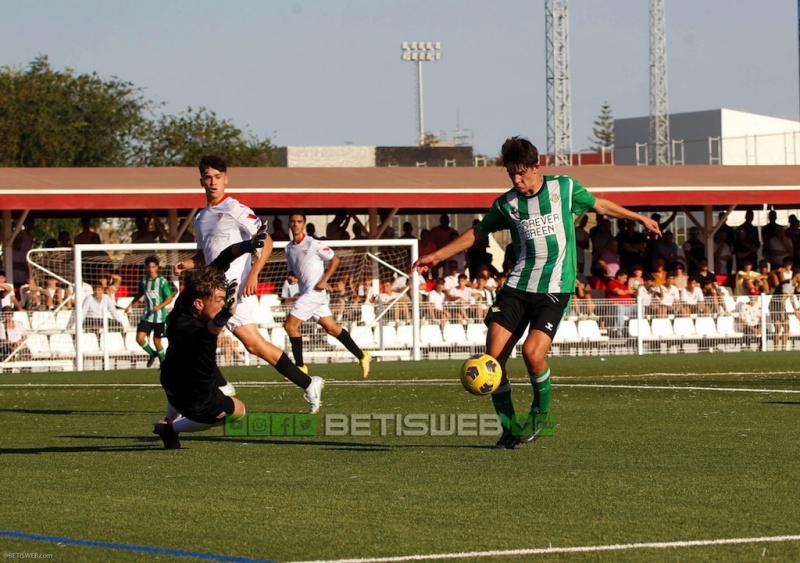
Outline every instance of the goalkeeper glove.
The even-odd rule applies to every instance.
[[[265,246],[265,242],[268,236],[267,223],[265,222],[257,231],[250,240],[251,245],[252,249],[251,252],[255,260],[258,260],[261,256],[261,252],[264,246]]]
[[[238,253],[234,253],[231,258],[231,260],[239,256],[250,253],[256,261],[261,255],[261,249],[265,246],[265,242],[268,235],[266,223],[265,225],[264,223],[250,239],[239,243],[238,248]],[[224,256],[221,252],[220,257]]]
[[[234,280],[227,284],[226,291],[225,302],[222,308],[213,319],[214,324],[219,327],[224,327],[235,313],[238,302],[238,282]]]

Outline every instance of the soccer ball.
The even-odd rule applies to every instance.
[[[495,358],[487,354],[477,354],[472,356],[463,364],[461,372],[461,383],[467,391],[475,395],[484,395],[491,394],[499,387],[502,376],[502,371],[501,367]]]

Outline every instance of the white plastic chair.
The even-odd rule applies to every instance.
[[[58,333],[50,336],[50,347],[53,357],[56,358],[72,359],[76,357],[76,353],[74,339],[72,334]]]
[[[628,329],[629,333],[632,338],[637,338],[641,335],[642,340],[652,339],[653,337],[651,330],[649,321],[646,319],[641,319],[633,318],[628,320]]]
[[[438,325],[422,325],[420,328],[419,338],[421,346],[440,346],[445,343],[441,331]]]
[[[34,360],[41,359],[52,359],[52,354],[49,342],[48,336],[43,334],[33,334],[28,337],[25,344]]]
[[[558,326],[556,333],[553,340],[553,344],[566,343],[576,343],[581,341],[581,337],[579,335],[577,325],[574,320],[562,319]],[[520,342],[524,342],[524,335],[520,340]]]
[[[106,351],[109,355],[114,356],[127,355],[130,353],[127,350],[122,333],[114,332],[109,332],[100,336],[100,349]]]
[[[27,312],[23,311],[14,311],[12,317],[15,322],[19,322],[28,332],[31,330],[31,324],[29,316]]]
[[[667,318],[657,318],[651,320],[651,332],[653,336],[662,340],[674,340],[675,338],[672,321]]]
[[[609,341],[609,337],[601,334],[597,321],[592,319],[585,320],[579,320],[577,327],[578,335],[581,339],[588,340],[592,342],[597,342],[606,343]]]
[[[382,326],[375,327],[375,332],[374,339],[376,344],[380,345],[382,340],[383,347],[397,347],[400,345],[398,340],[397,329],[391,325],[386,325]]]
[[[442,339],[444,343],[450,344],[456,346],[469,346],[467,339],[466,331],[464,327],[461,323],[449,323],[444,326],[442,333]],[[428,325],[432,327],[436,325]]]
[[[51,331],[58,331],[55,314],[51,311],[34,311],[31,316],[31,329],[38,332]]]
[[[700,338],[700,336],[696,330],[695,324],[693,319],[689,317],[676,317],[673,322],[673,329],[676,336],[686,340],[695,340]]]
[[[485,345],[486,341],[487,327],[484,323],[472,323],[467,325],[466,332],[467,341],[474,345]]]
[[[719,332],[718,332],[715,320],[711,317],[697,317],[695,320],[695,327],[697,334],[698,334],[705,338],[719,338]]]

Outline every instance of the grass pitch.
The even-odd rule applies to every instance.
[[[184,449],[167,452],[150,432],[152,422],[163,415],[164,399],[155,371],[116,371],[107,373],[15,374],[0,376],[0,459],[4,486],[0,488],[0,543],[5,553],[38,554],[62,561],[227,561],[382,560],[536,561],[574,560],[742,560],[765,556],[780,561],[800,561],[800,492],[797,467],[800,446],[800,353],[742,354],[553,359],[553,411],[558,421],[557,434],[512,451],[494,451],[495,436],[398,436],[391,428],[381,436],[379,420],[370,422],[368,436],[330,436],[320,425],[316,436],[223,436],[223,429],[181,436]],[[313,366],[311,372],[327,378],[320,421],[327,415],[478,415],[494,413],[490,399],[469,396],[458,384],[459,361],[375,363],[370,381],[361,383],[357,364]],[[267,367],[224,370],[251,413],[304,413],[302,393]],[[509,363],[518,413],[529,407],[531,392],[520,360]],[[709,541],[708,545],[675,543]]]

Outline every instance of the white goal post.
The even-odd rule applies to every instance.
[[[374,355],[419,360],[420,295],[418,275],[408,267],[418,258],[418,241],[414,239],[370,239],[366,240],[324,241],[335,251],[341,262],[332,279],[332,284],[343,281],[351,299],[331,309],[354,331],[363,326],[379,335],[375,340],[378,348],[369,350]],[[81,372],[85,367],[87,355],[94,353],[103,369],[114,369],[102,335],[115,332],[104,318],[98,350],[85,350],[83,301],[101,277],[115,276],[121,287],[115,295],[118,309],[123,309],[136,294],[139,281],[144,274],[144,258],[155,254],[160,260],[160,274],[180,288],[180,279],[172,274],[173,264],[195,255],[196,243],[154,243],[150,244],[117,244],[77,245],[72,249],[38,249],[30,252],[29,261],[38,285],[43,286],[47,277],[55,277],[59,284],[70,288],[73,298],[62,306],[73,306],[75,369]],[[259,329],[267,338],[271,330],[280,329],[288,307],[280,303],[281,288],[287,276],[285,253],[286,241],[275,241],[272,255],[259,276],[259,298],[254,302],[259,309],[256,315]],[[383,325],[392,324],[400,306],[408,309],[409,315],[404,324],[410,325],[412,336],[401,351],[394,342],[391,350],[382,350]],[[405,278],[406,282],[392,299],[381,298],[381,281]],[[118,332],[134,332],[142,309],[134,310]],[[331,353],[329,343],[326,348],[329,362],[345,359],[343,352]],[[245,352],[241,362],[248,366],[254,360]],[[309,351],[314,358],[313,346]]]

